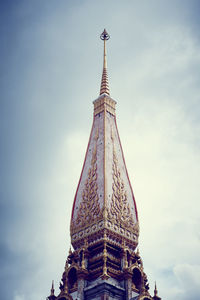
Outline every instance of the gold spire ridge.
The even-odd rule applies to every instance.
[[[106,42],[110,37],[106,30],[104,29],[103,33],[100,35],[100,39],[104,41],[104,45],[103,62],[103,70],[101,83],[100,94],[101,95],[105,93],[105,94],[110,95],[109,88],[108,80],[107,69],[107,63],[106,46]]]

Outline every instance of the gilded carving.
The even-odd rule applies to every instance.
[[[89,224],[92,222],[98,217],[100,212],[100,208],[99,199],[97,191],[98,190],[97,179],[97,143],[99,135],[98,130],[99,129],[97,129],[95,137],[95,143],[92,155],[91,164],[91,166],[88,171],[88,176],[85,183],[85,187],[82,193],[82,200],[79,207],[76,220],[75,222],[76,226],[81,227],[86,226],[84,225]]]
[[[122,180],[120,171],[118,166],[118,162],[114,145],[113,131],[111,129],[111,137],[113,145],[113,162],[112,166],[113,174],[113,181],[112,190],[113,190],[110,207],[110,210],[108,214],[108,218],[111,219],[112,223],[120,225],[120,227],[124,228],[131,228],[135,227],[135,225],[128,201],[127,197],[127,193],[125,189],[123,180]]]

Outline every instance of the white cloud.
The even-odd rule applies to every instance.
[[[16,293],[14,297],[14,300],[24,300],[25,299],[24,295],[23,295]]]
[[[200,293],[200,265],[191,265],[186,263],[184,264],[180,264],[175,266],[173,271],[174,271],[175,276],[178,278],[183,289],[190,290],[198,290]]]

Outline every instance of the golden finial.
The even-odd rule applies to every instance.
[[[102,280],[106,280],[110,277],[107,272],[107,253],[106,244],[106,240],[104,240],[104,244],[103,257],[104,264],[103,265],[103,274],[100,276]],[[104,232],[104,236],[106,235]]]
[[[154,292],[154,296],[157,296],[158,292],[157,290],[156,281],[155,282],[155,287]]]
[[[69,251],[69,255],[73,254],[72,253],[72,250],[70,245]]]
[[[67,280],[64,285],[64,289],[63,290],[65,294],[68,294],[68,289]]]
[[[100,94],[101,95],[105,93],[105,94],[110,95],[109,89],[108,78],[107,71],[107,67],[106,50],[106,42],[110,37],[106,30],[104,29],[103,33],[100,35],[100,39],[104,41],[104,46],[103,63],[103,70],[101,83]]]
[[[54,296],[54,290],[55,292],[54,287],[54,281],[52,280],[51,294],[51,296]]]
[[[82,255],[81,268],[83,269],[87,268],[85,266],[85,255],[84,251],[85,253],[85,249],[83,246],[82,251]]]

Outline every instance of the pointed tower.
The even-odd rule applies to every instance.
[[[154,296],[151,298],[154,300],[161,300],[161,299],[158,295],[158,293],[156,284],[155,282]]]
[[[110,97],[107,70],[106,47],[106,42],[110,38],[105,29],[100,37],[104,41],[103,62],[103,70],[99,97],[93,102],[94,106],[93,122],[91,132],[80,178],[75,196],[72,210],[70,230],[73,252],[70,248],[64,271],[60,285],[60,294],[55,298],[58,300],[74,299],[81,300],[87,300],[144,299],[142,300],[152,299],[148,291],[149,290],[147,277],[144,272],[142,260],[138,250],[136,250],[138,244],[139,228],[137,210],[134,196],[127,170],[116,122],[116,115],[115,111],[116,101]]]
[[[49,297],[46,298],[49,300],[55,300],[56,298],[55,294],[54,296],[54,290],[55,292],[54,287],[54,281],[52,281],[51,293]]]

